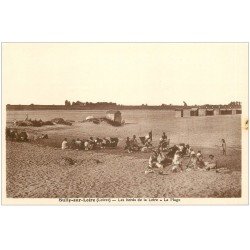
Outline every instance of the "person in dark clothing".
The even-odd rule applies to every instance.
[[[149,135],[149,139],[151,140],[152,143],[152,130],[151,130],[148,135]]]
[[[223,155],[226,155],[226,144],[225,139],[222,139],[222,151]]]
[[[127,137],[125,144],[124,150],[127,150],[130,154],[132,152],[131,147],[130,139],[131,138]]]

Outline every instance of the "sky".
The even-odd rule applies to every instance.
[[[6,104],[64,104],[64,100],[88,102],[113,102],[126,105],[137,105],[146,104],[150,105],[173,104],[182,105],[184,100],[188,105],[201,104],[226,104],[232,101],[241,101],[246,94],[248,82],[248,43],[243,43],[2,43],[2,70],[3,96]]]

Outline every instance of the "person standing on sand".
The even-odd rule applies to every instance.
[[[226,144],[225,139],[222,139],[222,151],[223,155],[226,155]]]
[[[67,139],[66,137],[62,143],[62,150],[64,150],[68,148],[68,144]]]

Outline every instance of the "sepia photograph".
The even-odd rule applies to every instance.
[[[248,203],[248,43],[2,43],[2,178],[2,204],[105,205],[125,205],[244,204]]]

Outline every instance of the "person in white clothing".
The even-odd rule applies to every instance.
[[[181,153],[178,149],[175,154],[172,162],[173,166],[172,168],[172,172],[177,172],[179,168],[180,168],[182,172],[182,166],[181,157]]]
[[[67,139],[66,137],[62,143],[62,150],[64,150],[68,148],[68,144]]]

